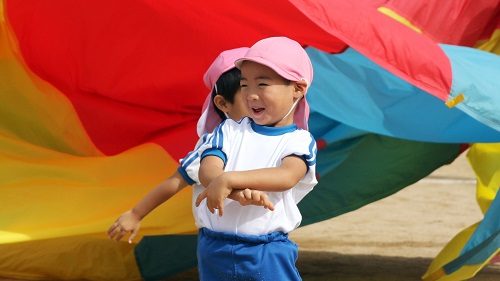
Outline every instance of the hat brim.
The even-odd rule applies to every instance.
[[[284,78],[291,81],[298,81],[302,79],[302,77],[298,77],[282,69],[272,62],[264,58],[260,57],[245,57],[235,61],[235,66],[239,69],[241,70],[241,67],[244,61],[250,61],[269,67],[279,75]]]

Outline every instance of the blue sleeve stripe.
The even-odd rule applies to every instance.
[[[306,159],[309,166],[315,165],[316,163],[316,159],[317,149],[315,140],[312,137],[309,147],[309,154],[307,155],[305,155],[305,159]]]
[[[179,166],[177,169],[178,171],[184,179],[189,185],[191,185],[195,184],[195,181],[191,179],[185,170],[182,166]]]
[[[201,147],[201,145],[205,144],[208,138],[209,134],[204,134],[201,139],[202,139],[202,142],[194,149],[199,149],[197,148]]]
[[[192,152],[188,153],[187,157],[181,160],[181,163],[180,163],[183,168],[185,168],[191,164],[194,160],[198,158],[198,154],[196,150],[194,151],[190,151]]]
[[[222,126],[218,126],[214,134],[212,141],[212,146],[213,148],[222,149],[223,139],[223,137]]]
[[[203,145],[211,143],[213,138],[214,138],[214,134],[213,133],[209,135],[210,136],[205,137],[205,141],[201,144]]]
[[[201,161],[204,157],[209,156],[215,156],[221,158],[221,159],[224,163],[225,166],[227,159],[227,158],[225,154],[222,150],[216,148],[212,148],[204,151],[201,156]]]

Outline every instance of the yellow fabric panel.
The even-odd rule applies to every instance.
[[[458,257],[462,249],[469,239],[479,224],[480,222],[474,224],[463,230],[454,237],[440,252],[434,259],[429,266],[426,272],[423,276],[422,279],[426,281],[431,281],[438,280],[442,281],[447,280],[464,280],[462,279],[449,279],[450,275],[435,274],[440,272],[442,267]]]
[[[497,193],[500,185],[500,143],[496,143],[492,144],[474,144],[470,149],[467,156],[475,173],[477,180],[477,201],[483,213],[486,213]]]
[[[460,268],[460,269],[449,275],[445,275],[440,278],[423,277],[423,281],[432,281],[436,280],[443,281],[452,281],[467,280],[476,275],[484,266],[485,265],[479,264],[477,265],[466,265]]]
[[[1,157],[9,161],[0,161],[0,220],[1,224],[0,241],[0,276],[7,276],[15,278],[27,278],[19,273],[31,273],[30,279],[46,279],[50,280],[49,276],[72,276],[73,280],[78,276],[83,279],[106,280],[101,278],[93,279],[94,275],[108,276],[110,280],[125,280],[122,275],[137,276],[136,270],[128,272],[136,266],[131,247],[126,254],[113,241],[109,241],[104,233],[119,215],[132,207],[149,191],[175,171],[178,163],[169,157],[161,147],[154,144],[143,145],[112,157],[84,157],[69,155],[15,140],[0,138],[0,147],[8,147]],[[139,242],[143,235],[176,234],[195,234],[196,230],[191,211],[192,190],[189,186],[176,195],[168,202],[160,206],[144,219],[135,242]],[[37,252],[29,251],[36,247]],[[37,258],[41,254],[46,258]]]
[[[422,34],[422,30],[415,26],[407,19],[400,15],[394,11],[386,7],[379,7],[377,10],[382,13],[405,25],[418,33]]]
[[[136,244],[116,243],[98,237],[86,236],[76,236],[51,239],[0,245],[0,254],[1,276],[34,280],[100,280],[105,281],[126,280],[142,280],[135,260],[134,251]],[[64,249],[58,251],[55,249]]]
[[[132,207],[150,190],[175,171],[178,164],[166,154],[162,148],[153,144],[145,144],[115,156],[101,157],[84,157],[69,155],[10,139],[0,138],[0,147],[8,148],[1,157],[9,161],[0,161],[0,219],[2,226],[0,236],[0,244],[24,241],[86,234],[103,233],[119,214]],[[191,193],[189,188],[181,192],[172,200],[160,208],[170,216],[153,213],[144,221],[142,234],[146,234],[147,228],[153,228],[157,234],[161,227],[168,233],[195,233],[195,228],[191,212]]]

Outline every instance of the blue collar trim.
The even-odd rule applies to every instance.
[[[287,126],[281,127],[275,127],[263,126],[256,124],[252,119],[251,121],[251,126],[254,131],[262,135],[275,136],[282,135],[297,130],[297,128],[296,124],[292,124]]]

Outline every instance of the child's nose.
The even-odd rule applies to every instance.
[[[247,100],[257,100],[258,98],[258,96],[255,91],[253,91],[249,90],[247,93]]]

